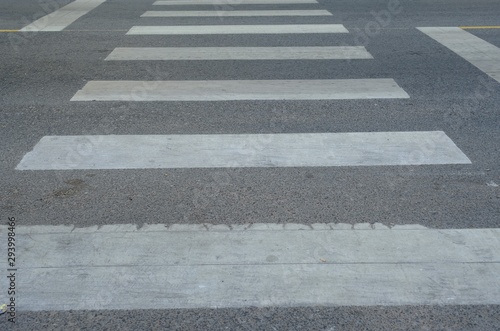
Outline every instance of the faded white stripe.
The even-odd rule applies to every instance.
[[[286,25],[206,25],[184,26],[134,26],[126,33],[129,35],[195,35],[218,34],[302,34],[325,33],[349,33],[342,24],[288,24]]]
[[[227,11],[219,10],[213,10],[211,11],[147,11],[140,17],[245,17],[268,16],[331,16],[332,14],[326,10],[231,10]]]
[[[81,17],[97,7],[98,6],[107,0],[77,0],[59,9],[54,12],[39,19],[21,29],[20,31],[25,32],[50,31],[61,31]]]
[[[388,98],[409,98],[408,94],[392,79],[340,79],[338,80],[216,80],[194,81],[90,81],[74,95],[71,101],[211,101],[234,100],[318,100]]]
[[[315,133],[279,134],[238,134],[216,135],[118,135],[96,136],[45,136],[37,143],[33,150],[25,155],[16,169],[21,170],[118,169],[171,168],[280,167],[372,166],[393,165],[458,164],[469,164],[470,161],[443,131],[426,132]]]
[[[163,225],[147,225],[138,230],[133,224],[85,228],[76,228],[60,226],[18,226],[16,237],[17,254],[23,258],[18,267],[17,290],[18,311],[105,309],[157,309],[265,306],[414,305],[500,304],[500,229],[484,229],[436,230],[419,227],[396,227],[389,229],[379,224],[362,226],[363,230],[339,229],[342,225],[324,224],[300,225],[261,224],[255,228],[250,225],[177,225],[167,228]],[[7,262],[1,260],[0,267],[5,271]],[[5,233],[6,227],[1,225],[0,232]]]
[[[105,60],[310,60],[333,59],[371,59],[373,58],[363,46],[332,46],[328,47],[146,47],[124,48],[115,48]]]
[[[278,4],[315,4],[319,3],[315,0],[231,0],[233,1],[225,0],[170,0],[168,1],[157,1],[152,4],[155,5],[202,5],[225,6],[231,6],[253,4],[271,4],[269,5]]]
[[[451,50],[494,79],[500,82],[500,48],[497,47],[472,34],[457,27],[423,27],[418,29],[427,35]]]

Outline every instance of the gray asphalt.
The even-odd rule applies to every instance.
[[[498,330],[500,319],[497,306],[410,306],[406,307],[346,307],[326,308],[322,307],[304,308],[264,308],[193,310],[147,311],[143,310],[133,311],[78,311],[66,313],[56,312],[43,312],[20,315],[19,323],[12,330],[93,330],[122,330],[126,331],[147,330],[214,330],[257,331],[280,330],[363,331],[389,330],[394,331],[406,331],[410,330],[427,331],[435,330],[452,331]],[[0,327],[5,324],[0,321]]]
[[[500,25],[500,3],[496,0],[428,0],[402,1],[402,12],[391,16],[387,26],[368,37],[363,31],[374,18],[372,13],[387,9],[388,2],[379,0],[323,1],[318,5],[242,6],[238,8],[295,9],[329,9],[334,17],[272,18],[138,18],[147,10],[153,10],[152,1],[109,0],[61,32],[43,33],[0,33],[0,174],[0,219],[15,216],[22,225],[73,224],[80,226],[128,223],[215,223],[284,222],[307,223],[329,222],[350,223],[419,224],[432,228],[498,228],[500,224],[500,187],[488,186],[492,182],[500,184],[500,84],[446,48],[414,28],[428,26]],[[44,135],[125,134],[180,134],[410,131],[445,130],[445,132],[472,161],[472,165],[387,167],[204,169],[81,171],[14,171],[15,167]],[[25,313],[19,315],[18,329],[105,329],[306,330],[500,330],[500,306],[446,307],[339,307],[156,311],[105,312]],[[338,78],[393,78],[412,97],[406,100],[182,102],[69,102],[70,98],[89,80],[316,79],[334,79]],[[238,61],[104,62],[105,57],[116,47],[165,46],[279,46],[364,45],[373,56],[374,60],[274,61]],[[125,32],[133,25],[282,24],[293,23],[342,23],[351,33],[345,35],[151,36],[126,36]],[[14,2],[0,1],[0,29],[19,29],[44,13],[43,2],[21,0]],[[500,48],[500,30],[467,30]],[[0,329],[13,327],[0,318]],[[169,7],[190,10],[195,7]]]

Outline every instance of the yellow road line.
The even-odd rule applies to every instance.
[[[461,29],[500,29],[500,26],[460,26]]]
[[[20,30],[16,30],[4,29],[0,29],[0,33],[5,32],[17,32]]]

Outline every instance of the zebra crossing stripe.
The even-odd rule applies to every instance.
[[[332,14],[326,10],[244,10],[228,10],[224,11],[220,10],[214,10],[210,11],[147,11],[140,17],[246,17],[269,16],[331,16]]]
[[[229,6],[255,4],[268,4],[272,5],[277,4],[318,4],[317,0],[236,0],[231,2],[220,0],[169,0],[165,1],[157,1],[152,4],[155,5],[199,5],[224,6]]]
[[[93,136],[45,136],[37,143],[32,151],[26,154],[16,168],[18,170],[57,170],[90,169],[205,168],[270,167],[309,167],[364,166],[413,165],[448,164],[467,164],[472,163],[444,132],[438,131],[429,132],[394,132],[260,134],[184,135],[115,135]]]
[[[348,31],[342,24],[283,24],[281,25],[206,25],[184,26],[133,26],[127,33],[127,35],[188,35],[227,34],[302,34],[325,33],[348,33]]]
[[[385,98],[409,98],[408,94],[392,79],[340,79],[336,80],[215,80],[193,81],[89,81],[85,86],[74,95],[71,101],[217,101],[240,100],[324,100]]]
[[[334,59],[371,59],[373,58],[363,46],[332,46],[328,47],[146,47],[124,48],[115,48],[105,60],[109,61],[112,60],[311,60]]]
[[[500,83],[500,48],[497,47],[472,34],[457,27],[420,27],[419,30],[451,50],[494,79]]]
[[[107,0],[77,0],[35,21],[19,30],[22,32],[55,31],[61,31],[78,19]]]
[[[381,224],[269,224],[248,224],[219,225],[203,224],[145,225],[139,229],[133,224],[108,225],[79,228],[72,226],[18,226],[16,233],[16,246],[23,259],[17,286],[18,311],[120,309],[232,308],[254,306],[287,306],[449,305],[500,304],[500,229],[430,229],[420,226],[396,226],[390,229]],[[0,234],[7,231],[7,226],[0,226]],[[0,266],[3,270],[8,269],[3,259]]]

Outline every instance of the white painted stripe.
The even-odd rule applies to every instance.
[[[148,47],[126,48],[115,48],[105,60],[213,60],[310,60],[333,59],[371,59],[373,58],[363,46],[332,46],[330,47]]]
[[[435,40],[451,50],[494,79],[500,82],[500,48],[497,47],[489,43],[458,27],[421,27],[419,30]]]
[[[17,226],[16,249],[22,260],[19,264],[16,288],[19,311],[104,309],[156,309],[267,306],[408,305],[447,305],[500,304],[500,229],[463,229],[436,230],[419,227],[412,228],[396,227],[391,229],[375,224],[374,229],[358,230],[339,230],[343,225],[335,225],[333,231],[328,224],[301,225],[297,224],[284,225],[273,224],[256,226],[245,225],[219,226],[206,225],[209,230],[200,229],[203,225],[174,225],[172,230],[162,225],[147,225],[138,230],[133,224],[85,228],[58,226]],[[1,259],[0,268],[7,270],[6,261]],[[6,226],[0,226],[0,232],[6,233]]]
[[[341,79],[337,80],[232,80],[184,81],[90,81],[74,95],[71,101],[204,101],[242,100],[323,100],[347,99],[394,98],[409,98],[408,94],[402,89],[397,84],[393,79]]]
[[[372,166],[393,165],[459,164],[469,164],[470,161],[443,131],[429,132],[310,133],[284,134],[236,134],[214,135],[118,135],[96,136],[45,136],[36,145],[32,151],[26,154],[16,168],[18,170],[48,170],[178,168],[276,167]]]
[[[129,35],[194,35],[217,34],[301,34],[324,33],[349,33],[342,24],[287,24],[285,25],[206,25],[184,26],[134,26],[126,33]]]
[[[268,16],[331,16],[332,14],[326,10],[244,10],[231,10],[227,11],[219,10],[214,10],[210,11],[147,11],[140,17],[245,17]]]
[[[277,4],[315,4],[319,3],[315,0],[236,0],[232,1],[222,0],[168,0],[166,1],[157,1],[152,4],[155,5],[202,5],[225,6],[230,6],[254,4],[268,4],[272,5]]]
[[[81,17],[97,7],[98,6],[107,0],[77,0],[61,8],[50,14],[45,16],[26,26],[19,31],[23,32],[52,31],[61,31]]]

